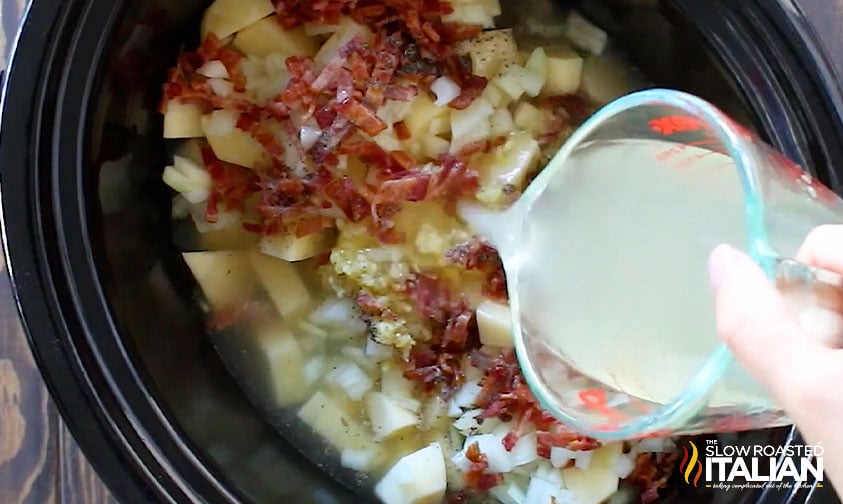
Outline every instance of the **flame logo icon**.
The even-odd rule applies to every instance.
[[[702,465],[699,459],[699,452],[695,444],[691,441],[688,442],[691,448],[690,454],[687,447],[683,446],[684,455],[680,465],[680,470],[684,477],[685,483],[695,486],[696,488],[703,472]]]

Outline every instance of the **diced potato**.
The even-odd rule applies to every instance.
[[[263,58],[274,53],[282,55],[285,59],[295,55],[314,56],[320,48],[316,39],[307,35],[303,26],[288,30],[284,29],[278,21],[277,16],[273,15],[257,22],[241,30],[234,39],[233,44],[237,49],[246,54]]]
[[[450,142],[438,136],[430,136],[424,139],[424,155],[429,158],[435,160],[441,155],[449,152]]]
[[[314,59],[316,66],[317,72],[338,56],[340,50],[355,38],[359,36],[367,43],[371,43],[373,39],[373,35],[369,28],[359,24],[349,18],[344,18],[338,28],[324,44],[319,50]]]
[[[203,41],[209,33],[214,33],[218,38],[223,39],[275,12],[274,6],[270,0],[215,0],[206,11],[201,26],[201,34]]]
[[[428,133],[433,136],[441,136],[450,133],[450,125],[448,119],[441,117],[442,118],[437,118],[431,121]]]
[[[509,72],[505,72],[494,81],[494,84],[506,93],[512,101],[517,100],[523,96],[526,91],[517,75]]]
[[[509,185],[518,190],[523,188],[527,173],[535,168],[540,156],[540,147],[538,143],[528,132],[515,132],[505,144],[499,147],[488,156],[480,169],[482,186],[496,184],[502,187]]]
[[[265,150],[250,134],[235,127],[222,134],[216,134],[214,124],[222,119],[229,120],[225,115],[235,114],[231,111],[225,110],[217,110],[211,114],[202,117],[201,121],[203,130],[210,146],[217,158],[223,161],[250,168],[254,168],[262,162],[266,156]]]
[[[264,237],[261,241],[260,249],[262,253],[289,262],[297,262],[312,258],[321,253],[330,250],[336,239],[336,232],[331,228],[299,238],[293,233],[282,233]]]
[[[450,113],[450,108],[446,106],[442,107],[436,106],[433,100],[427,94],[422,93],[413,100],[410,111],[404,119],[404,123],[410,133],[411,138],[418,139],[422,138],[427,135],[431,125],[434,120],[441,119],[448,122],[448,117]]]
[[[515,124],[511,112],[506,108],[500,108],[495,111],[490,120],[492,136],[507,136],[515,130]]]
[[[502,348],[513,348],[513,329],[510,308],[503,304],[488,300],[486,300],[478,306],[476,314],[479,333],[481,342],[485,345]]]
[[[372,426],[373,431],[377,440],[381,440],[390,438],[415,427],[419,422],[419,417],[414,413],[402,407],[395,402],[388,396],[380,392],[371,392],[365,396],[364,405],[367,414]]]
[[[514,115],[514,123],[521,129],[530,133],[534,136],[538,136],[546,131],[549,123],[552,118],[552,113],[547,110],[541,110],[528,102],[523,102],[518,107]]]
[[[515,40],[512,29],[502,29],[487,31],[474,38],[461,43],[458,50],[461,54],[468,54],[472,61],[472,67],[474,74],[490,79],[494,78],[511,65],[516,64],[518,57],[518,47]]]
[[[574,94],[579,89],[583,71],[583,59],[573,50],[569,48],[557,47],[547,57],[547,81],[544,88],[545,93],[551,95],[557,95]]]
[[[235,226],[230,228],[217,231],[210,231],[199,236],[199,247],[205,250],[213,251],[226,250],[241,250],[250,249],[259,243],[260,239],[259,234],[247,231],[240,226]]]
[[[564,469],[562,472],[563,480],[567,489],[574,494],[578,503],[583,504],[600,504],[608,498],[618,490],[619,480],[615,467],[616,461],[622,455],[623,442],[618,442],[601,447],[595,451],[587,470],[582,470],[575,468]]]
[[[254,251],[249,257],[255,272],[262,285],[278,309],[279,313],[286,318],[297,314],[311,306],[312,300],[307,288],[293,264]]]
[[[445,461],[441,445],[437,443],[433,443],[422,449],[405,456],[396,463],[376,486],[375,493],[385,504],[440,504],[443,499],[447,484]]]
[[[319,435],[338,449],[370,450],[376,448],[376,445],[367,432],[354,417],[324,392],[319,391],[306,403],[298,410],[298,417],[312,428]]]
[[[630,71],[628,63],[617,57],[608,55],[589,57],[584,63],[582,72],[581,89],[595,104],[602,105],[631,92],[646,86],[645,82]]]
[[[495,83],[490,81],[481,96],[481,97],[487,100],[491,105],[497,109],[506,108],[512,101],[512,97]]]
[[[418,412],[421,407],[421,403],[416,398],[415,390],[413,382],[404,377],[402,371],[392,364],[382,365],[381,386],[381,392],[387,396],[397,404],[402,407],[413,412]]]
[[[234,251],[220,251],[218,252],[198,252],[184,253],[183,258],[190,269],[212,307],[217,309],[229,307],[249,299],[252,290],[256,284],[256,279],[252,266],[246,253]]]
[[[204,131],[202,127],[202,111],[197,105],[188,103],[183,103],[176,99],[168,100],[165,116],[164,114],[164,138],[172,139],[183,138],[196,138],[204,136]]]
[[[279,320],[258,329],[255,334],[255,342],[258,350],[257,355],[264,360],[271,397],[277,407],[281,407],[302,402],[307,397],[308,385],[302,371],[304,363],[303,355],[298,343],[290,330],[283,322]]]
[[[453,12],[447,15],[442,18],[443,22],[458,23],[469,25],[479,25],[485,28],[494,28],[495,26],[492,14],[482,5],[473,3],[456,3],[452,4]]]

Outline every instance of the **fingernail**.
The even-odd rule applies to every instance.
[[[710,256],[708,264],[709,278],[711,287],[715,294],[738,272],[739,266],[740,252],[729,245],[725,244],[717,246]]]

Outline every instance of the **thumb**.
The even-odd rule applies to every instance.
[[[756,263],[745,254],[727,245],[722,245],[714,250],[709,261],[710,280],[715,293],[718,336],[731,348],[737,358],[752,376],[769,389],[780,402],[787,403],[790,398],[784,397],[792,387],[788,381],[809,369],[819,347],[815,340],[803,336],[796,317],[788,308],[783,297]]]

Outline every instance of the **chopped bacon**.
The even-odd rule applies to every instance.
[[[600,446],[597,440],[577,434],[554,418],[548,412],[543,411],[527,385],[521,373],[514,352],[509,352],[500,356],[492,357],[476,350],[470,354],[470,363],[485,373],[481,385],[482,389],[476,404],[483,409],[482,418],[494,418],[517,419],[516,427],[505,439],[505,447],[514,445],[521,433],[530,425],[536,430],[539,456],[549,458],[552,447],[559,447],[577,451],[592,450]]]
[[[657,454],[649,453],[642,453],[637,456],[635,463],[635,467],[627,480],[631,484],[637,487],[641,492],[641,500],[642,504],[650,504],[656,501],[660,498],[659,491],[667,487],[667,483],[674,471],[678,460],[678,453],[661,453]]]
[[[422,173],[414,172],[410,172],[395,178],[384,182],[380,187],[377,194],[378,201],[395,203],[404,201],[413,202],[423,201],[427,195],[430,182],[430,178]]]
[[[389,86],[384,92],[384,98],[388,100],[401,101],[406,102],[410,101],[418,95],[419,91],[417,86],[413,85],[409,85],[405,86]]]
[[[367,292],[361,291],[356,298],[356,302],[365,315],[372,316],[378,316],[383,312],[384,308],[377,300],[376,298]]]
[[[228,210],[243,210],[247,199],[260,190],[259,179],[253,170],[220,161],[209,146],[205,144],[201,151],[203,161],[212,180],[213,185],[206,212],[206,220],[211,223],[216,222],[216,218],[219,204],[222,203],[224,208]]]
[[[375,136],[383,131],[387,129],[387,125],[377,116],[374,110],[357,100],[352,98],[337,105],[337,112],[345,117],[356,126],[371,136]]]
[[[482,94],[488,84],[488,80],[484,77],[472,75],[459,74],[451,78],[457,77],[456,82],[460,85],[461,91],[460,95],[448,105],[452,108],[462,110],[468,107],[477,98]]]
[[[359,222],[370,215],[371,204],[355,189],[352,181],[347,177],[334,180],[324,188],[324,192],[328,199],[342,211],[351,222]]]
[[[409,140],[412,136],[410,131],[404,121],[399,121],[393,124],[393,129],[396,135],[399,140]]]
[[[490,267],[496,267],[500,262],[500,258],[496,249],[490,243],[476,238],[464,243],[456,246],[446,252],[446,256],[450,262],[457,264],[468,270],[484,270]]]

